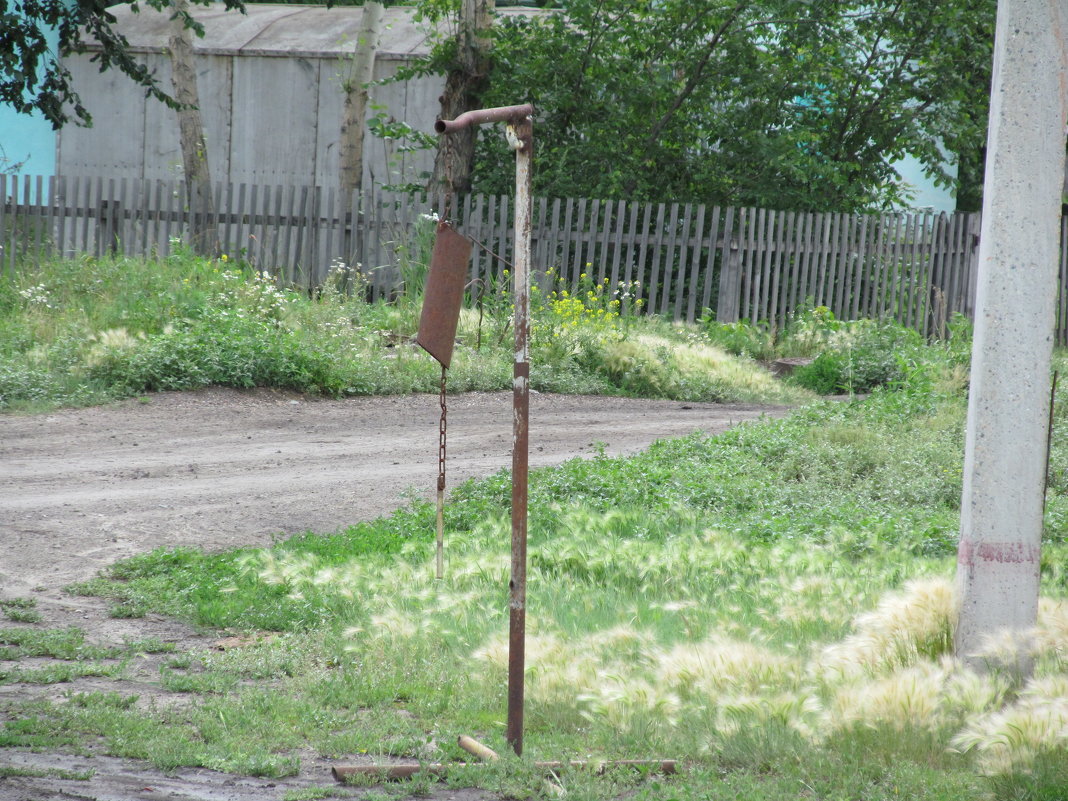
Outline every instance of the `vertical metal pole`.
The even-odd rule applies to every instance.
[[[532,121],[528,116],[508,126],[508,138],[516,152],[516,194],[514,251],[515,355],[513,381],[513,403],[514,413],[513,432],[512,499],[512,554],[509,607],[510,613],[507,722],[506,739],[517,755],[522,755],[523,737],[526,590],[528,475],[529,368],[529,306],[532,212]]]
[[[439,134],[455,132],[469,126],[505,121],[507,138],[516,155],[516,199],[513,273],[515,349],[513,389],[512,553],[509,606],[510,612],[507,727],[505,737],[517,755],[522,755],[524,689],[528,480],[529,362],[528,349],[532,214],[533,105],[525,104],[465,112],[452,121],[437,120],[434,128]]]
[[[961,608],[954,641],[958,657],[977,669],[989,666],[981,653],[989,636],[1007,631],[1022,640],[1033,626],[1037,615],[1046,441],[1050,398],[1050,373],[1057,289],[1058,246],[1065,150],[1065,121],[1068,114],[1068,72],[1065,42],[1068,5],[1047,0],[1001,0],[998,4],[981,235],[957,570]],[[1025,675],[1033,668],[1027,647],[1021,647],[1014,663],[1002,666]]]

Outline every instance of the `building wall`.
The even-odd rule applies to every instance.
[[[8,106],[0,106],[0,145],[3,149],[1,156],[6,160],[0,164],[0,172],[17,172],[36,175],[52,175],[55,169],[56,137],[50,124],[39,114],[27,115],[17,113]],[[22,163],[20,168],[16,170],[18,163]]]
[[[198,54],[198,87],[212,173],[218,181],[290,186],[335,186],[338,173],[338,139],[343,101],[336,57]],[[84,103],[93,112],[94,126],[87,129],[65,129],[59,143],[58,172],[66,176],[102,176],[133,179],[180,178],[182,164],[176,112],[145,94],[118,71],[100,73],[88,63],[88,56],[74,56],[68,61]],[[429,77],[373,87],[372,102],[384,106],[387,113],[421,131],[432,132],[444,79]],[[395,144],[368,135],[365,141],[364,185],[422,181],[421,173],[433,167],[432,151],[397,155]],[[170,63],[165,54],[145,53],[143,57],[165,87],[170,87]],[[375,67],[376,81],[394,75],[403,61],[379,59]]]
[[[951,187],[937,186],[932,179],[925,176],[922,164],[914,157],[910,155],[893,163],[894,168],[902,179],[911,189],[913,193],[912,200],[901,210],[927,210],[950,213],[956,211],[956,195]],[[951,163],[946,167],[952,175],[956,175],[956,165]]]
[[[12,173],[17,172],[30,175],[53,175],[56,163],[56,135],[50,123],[38,112],[31,115],[18,113],[7,105],[0,104],[0,146],[4,150],[0,154],[6,161],[0,162],[0,171]],[[58,47],[58,33],[52,30],[47,36],[50,47],[54,53]],[[15,165],[22,163],[21,169],[16,170]]]

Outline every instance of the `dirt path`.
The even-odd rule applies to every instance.
[[[103,642],[154,636],[189,647],[209,643],[179,623],[156,617],[127,621],[112,620],[99,600],[64,595],[63,585],[90,577],[115,560],[163,546],[194,545],[213,550],[270,543],[275,536],[310,530],[325,533],[391,512],[412,494],[432,498],[437,469],[437,396],[381,397],[334,401],[268,391],[212,389],[194,393],[165,393],[109,406],[39,415],[0,417],[0,598],[35,597],[48,626],[78,625]],[[534,468],[593,453],[601,442],[609,455],[635,453],[658,439],[685,435],[699,429],[712,434],[739,422],[785,413],[785,408],[535,394],[531,402],[530,463]],[[285,788],[329,783],[317,768],[330,772],[314,755],[302,755],[302,777],[271,782],[190,770],[168,778],[136,762],[103,758],[77,758],[0,748],[0,765],[75,770],[67,764],[88,765],[97,772],[89,782],[58,778],[0,777],[0,799],[180,799],[249,801],[282,797]],[[476,393],[449,399],[448,486],[511,466],[511,393]],[[7,719],[8,702],[61,691],[48,687],[0,683],[0,721]],[[159,667],[146,663],[137,675],[151,677]]]

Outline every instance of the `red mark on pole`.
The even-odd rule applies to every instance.
[[[958,563],[964,565],[971,566],[979,562],[996,562],[1004,564],[1029,564],[1038,563],[1040,559],[1040,548],[1033,544],[1018,542],[976,542],[962,541],[958,550]]]

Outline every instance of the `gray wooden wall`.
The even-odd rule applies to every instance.
[[[198,82],[213,179],[228,183],[293,186],[337,184],[338,177],[338,144],[343,96],[337,75],[343,65],[334,57],[210,54],[198,54]],[[66,59],[77,78],[76,87],[95,122],[91,128],[65,127],[58,138],[57,173],[70,178],[106,175],[113,178],[161,180],[181,178],[181,160],[175,111],[152,99],[118,71],[98,72],[86,53]],[[425,133],[432,133],[444,81],[439,77],[428,77],[374,86],[373,103],[384,105],[388,113]],[[422,172],[432,169],[433,152],[399,153],[397,144],[368,135],[365,142],[364,184],[423,183]],[[159,52],[141,55],[167,88],[170,80],[169,58]],[[374,68],[376,81],[393,76],[404,61],[379,57]]]

